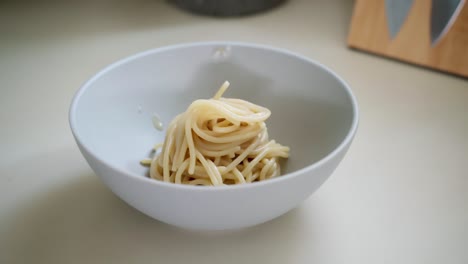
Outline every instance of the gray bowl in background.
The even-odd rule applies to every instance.
[[[240,16],[253,14],[273,8],[286,1],[284,0],[167,0],[171,3],[185,10],[200,14],[207,15],[223,17],[230,16]]]

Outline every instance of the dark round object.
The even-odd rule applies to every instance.
[[[277,6],[286,0],[167,0],[170,2],[183,9],[199,14],[223,17],[230,16],[240,16],[252,14],[267,10]]]

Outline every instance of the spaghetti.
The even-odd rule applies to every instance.
[[[288,158],[290,149],[269,139],[265,122],[271,114],[268,109],[240,99],[223,98],[222,96],[229,86],[227,80],[220,88],[213,98],[196,100],[188,107],[187,111],[175,117],[168,127],[164,144],[155,147],[155,151],[161,147],[160,153],[156,153],[151,160],[143,160],[142,164],[150,166],[150,177],[157,180],[180,184],[217,186],[221,185],[240,184],[266,180],[280,175],[280,169],[279,158]]]

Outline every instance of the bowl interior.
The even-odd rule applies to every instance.
[[[352,127],[354,115],[354,110],[351,96],[342,82],[327,70],[299,56],[269,48],[239,44],[206,43],[208,44],[188,45],[150,51],[123,60],[105,69],[84,85],[77,95],[71,109],[71,123],[77,139],[99,158],[115,167],[144,176],[148,169],[138,164],[141,159],[149,157],[153,145],[164,140],[165,132],[156,130],[152,123],[153,113],[157,113],[165,126],[178,114],[184,111],[193,100],[212,97],[222,83],[227,79],[232,84],[223,97],[241,98],[269,108],[273,114],[267,122],[270,139],[291,147],[291,157],[284,163],[283,174],[303,168],[325,157],[342,142]]]

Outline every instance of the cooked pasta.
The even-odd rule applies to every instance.
[[[280,168],[279,159],[289,157],[289,148],[281,145],[273,140],[269,140],[265,122],[271,114],[268,109],[240,99],[223,98],[222,96],[229,86],[227,80],[220,88],[213,98],[196,100],[188,107],[187,111],[175,117],[168,127],[164,144],[156,146],[154,157],[150,160],[143,160],[142,164],[150,165],[150,177],[157,180],[180,184],[217,186],[221,185],[240,184],[266,180],[280,175]],[[159,154],[157,148],[161,149]]]

